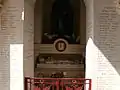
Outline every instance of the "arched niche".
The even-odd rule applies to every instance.
[[[34,39],[36,44],[41,44],[43,39],[44,33],[47,33],[45,32],[49,33],[51,32],[50,29],[50,24],[51,26],[50,22],[51,24],[50,19],[51,17],[50,16],[52,8],[52,3],[53,5],[54,0],[34,0],[34,4],[35,2],[34,7],[35,7],[34,10],[34,22],[35,20],[34,26],[35,24],[34,29],[35,27],[34,31],[35,29],[34,35],[35,33],[35,37]],[[73,2],[72,1],[72,6],[74,10],[74,29],[75,35],[80,36],[80,44],[85,44],[86,42],[86,9],[85,4],[83,0],[72,0]]]
[[[69,49],[67,49],[67,50],[63,52],[59,52],[54,49],[52,48],[54,48],[54,44],[44,44],[42,43],[43,33],[48,32],[49,34],[50,30],[49,32],[50,26],[50,16],[52,4],[55,1],[53,0],[36,0],[35,4],[34,13],[34,23],[35,21],[34,25],[35,29],[34,30],[34,35],[35,39],[34,37],[35,49],[35,64],[36,62],[36,61],[39,55],[44,57],[51,56],[55,58],[59,58],[58,57],[62,58],[66,57],[66,58],[68,57],[73,58],[80,59],[82,54],[85,52],[86,35],[86,10],[85,5],[83,0],[73,0],[74,2],[72,3],[73,5],[75,17],[74,16],[75,21],[74,26],[75,24],[75,28],[73,28],[77,30],[75,32],[79,37],[80,35],[80,43],[75,46],[76,45],[68,45]],[[45,70],[46,72],[44,73],[47,73],[48,70],[50,74],[53,69],[44,69],[47,68],[56,66],[52,64],[50,65],[52,66],[48,65],[44,65],[43,63],[42,68],[43,66],[42,71],[40,69],[36,69],[39,71],[43,73]],[[74,73],[76,73],[79,77],[80,73],[79,73],[81,68],[79,66],[77,69],[73,69]],[[68,67],[66,66],[62,69],[59,68],[60,71],[65,71],[65,69],[63,69]],[[72,69],[68,69],[68,71],[66,71],[70,74],[68,75],[73,75],[70,73]],[[83,75],[82,77],[84,76],[84,72],[85,68],[83,66],[82,71]],[[74,52],[70,49],[71,47],[72,46],[72,49],[73,47]],[[54,68],[54,72],[55,71],[58,69]],[[71,66],[69,67],[73,68],[73,66]],[[35,72],[35,76],[37,76],[36,74]],[[62,55],[63,53],[65,55]],[[63,65],[59,66],[62,67],[62,66]],[[59,55],[60,53],[61,55]],[[49,67],[46,67],[47,66]],[[35,71],[36,73],[36,70]]]

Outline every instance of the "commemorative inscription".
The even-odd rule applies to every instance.
[[[118,37],[119,27],[120,21],[118,13],[116,11],[116,7],[112,6],[104,6],[101,10],[98,15],[98,24],[97,29],[98,27],[98,33],[97,33],[99,37],[97,37],[98,40],[97,45],[99,49],[97,58],[97,72],[99,73],[97,77],[97,90],[105,88],[103,89],[107,90],[114,86],[113,83],[114,83],[113,81],[114,79],[112,78],[116,77],[116,73],[114,72],[113,67],[111,62],[117,62],[118,57],[117,54],[117,49],[120,49],[116,47],[119,46],[118,39],[119,35]]]

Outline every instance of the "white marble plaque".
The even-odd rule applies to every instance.
[[[116,9],[116,5],[115,1],[117,0],[93,0],[93,2],[91,5],[91,11],[94,11],[89,13],[93,13],[93,23],[92,23],[94,27],[92,27],[93,37],[92,39],[89,35],[88,33],[88,40],[86,52],[87,52],[87,58],[86,62],[87,62],[86,76],[90,75],[88,74],[92,74],[89,78],[91,78],[93,81],[93,85],[92,90],[120,90],[120,58],[119,52],[120,53],[120,16],[117,11]],[[90,52],[89,50],[92,50],[89,48],[93,48],[94,50]],[[89,39],[91,41],[92,43],[89,43]],[[93,67],[94,64],[94,69]],[[93,74],[92,73],[93,71]]]

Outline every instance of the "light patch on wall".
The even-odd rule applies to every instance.
[[[87,43],[86,50],[86,73],[85,71],[86,75],[85,73],[87,79],[92,79],[92,88],[95,88],[97,84],[96,83],[96,66],[97,68],[96,64],[95,59],[96,61],[96,54],[95,56],[96,52],[96,48],[97,49],[92,39],[90,38],[89,38]],[[86,90],[89,88],[87,84],[86,88],[88,88]],[[96,89],[91,89],[94,90]]]
[[[24,9],[23,7],[22,16],[21,18],[24,22]]]
[[[23,72],[23,44],[10,44],[10,90],[24,90],[24,84],[22,83],[24,83],[23,79],[24,81]]]

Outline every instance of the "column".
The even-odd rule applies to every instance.
[[[120,54],[119,56],[120,50],[120,39],[119,41],[120,35],[120,13],[119,6],[118,8],[120,2],[117,2],[120,0],[86,0],[87,12],[87,37],[86,56],[86,78],[88,78],[92,79],[92,90],[120,90]]]
[[[34,4],[33,0],[25,0],[24,5],[24,41],[23,39],[24,43],[24,76],[27,77],[33,77],[34,75]]]

